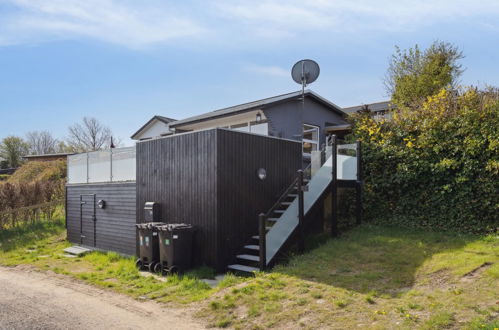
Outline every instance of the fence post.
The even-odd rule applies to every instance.
[[[356,144],[357,164],[357,171],[356,194],[356,224],[360,224],[362,221],[362,157],[361,142],[357,140]]]
[[[338,204],[337,200],[338,196],[337,191],[338,191],[337,186],[337,139],[336,135],[332,135],[332,157],[331,155],[332,161],[332,171],[331,194],[331,201],[332,199],[331,205],[332,209],[331,210],[331,235],[334,237],[338,236]]]
[[[304,245],[305,245],[304,221],[304,194],[303,183],[304,175],[303,170],[298,170],[298,188],[299,208],[298,212],[299,224],[299,249],[300,253],[303,253],[305,249]]]
[[[259,217],[259,256],[260,270],[265,272],[266,266],[266,215],[260,212]]]

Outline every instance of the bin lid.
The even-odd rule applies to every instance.
[[[159,231],[165,231],[184,230],[192,230],[194,227],[190,224],[180,223],[176,223],[178,224],[169,224],[157,225],[156,228]]]
[[[165,223],[163,222],[150,222],[146,223],[142,223],[136,224],[136,227],[139,229],[149,229],[149,230],[157,228],[157,226],[165,225]]]

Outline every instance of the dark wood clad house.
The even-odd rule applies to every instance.
[[[222,129],[211,129],[141,142],[137,143],[137,200],[138,222],[144,222],[144,214],[141,210],[147,201],[159,202],[161,209],[161,221],[169,223],[177,223],[181,222],[193,224],[197,229],[195,243],[194,256],[197,264],[206,264],[220,271],[232,261],[242,242],[258,232],[258,214],[269,208],[287,186],[301,165],[300,150],[300,142]],[[262,167],[267,173],[265,180],[259,180],[257,173]]]
[[[303,111],[300,91],[219,110],[178,121],[156,115],[132,136],[137,142],[135,147],[70,156],[68,160],[67,209],[68,240],[77,244],[133,255],[137,250],[135,224],[144,222],[144,202],[156,202],[160,204],[161,221],[169,223],[190,223],[196,227],[194,255],[196,264],[206,264],[220,271],[233,261],[241,246],[250,237],[258,232],[258,214],[269,209],[289,185],[311,152],[319,149],[325,141],[326,128],[348,125],[340,108],[311,91],[306,91]],[[262,168],[266,173],[266,178],[262,181],[256,173]]]

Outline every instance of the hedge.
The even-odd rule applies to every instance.
[[[409,108],[401,108],[393,111],[391,119],[376,121],[367,111],[352,116],[353,132],[349,138],[363,141],[365,190],[363,203],[365,216],[372,221],[414,227],[423,227],[441,230],[456,230],[475,233],[492,232],[499,230],[499,93],[496,89],[480,90],[470,88],[457,93],[443,90],[420,105]]]

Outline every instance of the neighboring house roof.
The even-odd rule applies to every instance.
[[[162,116],[156,115],[153,117],[147,122],[131,136],[131,139],[135,139],[137,135],[138,135],[147,127],[154,121],[157,120],[162,122],[166,124],[170,124],[170,123],[175,121],[175,119],[170,118]]]
[[[49,154],[33,155],[28,155],[21,157],[26,159],[45,158],[52,158],[63,157],[75,154],[73,153],[53,153]]]
[[[395,108],[394,107],[390,101],[382,101],[380,102],[372,103],[343,108],[343,111],[349,114],[352,114],[364,109],[367,106],[369,110],[373,112],[384,111]]]
[[[263,108],[270,105],[287,101],[301,97],[301,91],[297,91],[255,101],[217,110],[170,123],[170,127],[177,127],[186,124],[191,124],[195,122],[199,122],[216,118],[232,115],[239,113]],[[305,90],[305,96],[310,97],[323,104],[335,112],[341,115],[346,115],[342,108],[324,98],[310,90]]]

